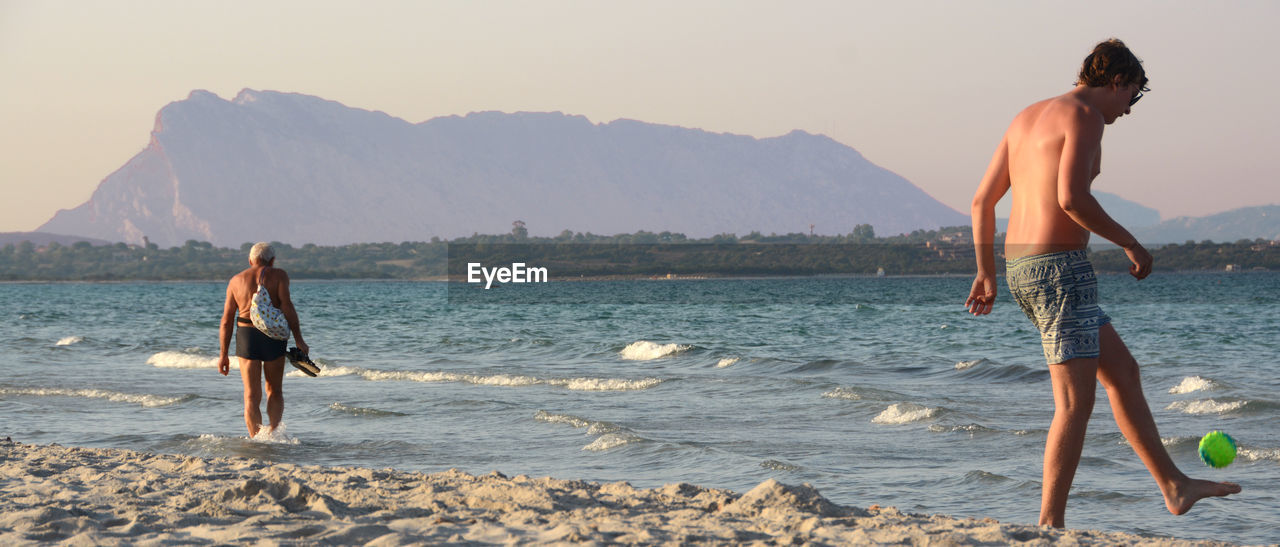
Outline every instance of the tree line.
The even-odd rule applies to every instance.
[[[847,235],[778,234],[721,234],[706,238],[690,238],[680,233],[639,231],[631,234],[602,235],[565,231],[554,237],[530,237],[523,223],[517,222],[510,233],[413,242],[362,243],[336,246],[297,245],[275,242],[279,266],[287,268],[293,279],[425,279],[464,275],[467,261],[497,264],[520,262],[548,268],[553,279],[560,277],[623,276],[690,276],[874,274],[881,270],[890,275],[923,274],[971,274],[974,270],[974,253],[967,226],[958,226],[878,238],[870,225],[859,225]],[[247,267],[248,242],[237,248],[218,248],[207,242],[189,240],[182,246],[163,249],[154,244],[141,246],[122,244],[95,246],[83,241],[69,246],[52,243],[41,248],[27,242],[0,247],[0,281],[222,280]],[[1157,270],[1254,270],[1280,270],[1280,245],[1261,239],[1229,243],[1191,242],[1153,248]],[[1121,249],[1095,251],[1091,255],[1097,271],[1126,272],[1129,263]]]

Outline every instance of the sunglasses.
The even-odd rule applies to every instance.
[[[1131,107],[1139,101],[1143,96],[1143,92],[1139,91],[1129,100],[1129,106]]]

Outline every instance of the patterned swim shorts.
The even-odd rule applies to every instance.
[[[1012,294],[1023,311],[1040,332],[1044,355],[1048,364],[1057,364],[1076,358],[1098,357],[1100,353],[1099,328],[1111,321],[1097,304],[1097,279],[1084,250],[1075,250],[1022,257],[1006,262],[1006,281]]]

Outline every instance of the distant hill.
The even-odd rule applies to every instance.
[[[1280,240],[1280,205],[1269,205],[1241,208],[1203,217],[1179,217],[1164,221],[1157,225],[1132,231],[1141,241],[1153,243],[1183,243],[1189,240],[1198,242],[1208,240],[1220,243],[1229,243],[1244,239],[1253,240],[1259,238],[1270,240]]]
[[[1113,194],[1098,191],[1092,193],[1103,208],[1115,219],[1127,228],[1132,229],[1153,226],[1161,222],[1161,215],[1156,209],[1134,202]],[[1007,194],[997,205],[997,231],[1006,231],[1011,207],[1011,199]]]
[[[1156,225],[1161,222],[1161,214],[1155,209],[1110,193],[1102,192],[1093,192],[1096,198],[1101,206],[1115,219],[1128,228],[1142,228]]]
[[[29,241],[36,247],[44,247],[54,242],[65,246],[69,246],[81,241],[86,241],[95,246],[112,244],[114,242],[80,236],[74,236],[40,232],[1,232],[0,237],[0,246],[11,244],[17,245],[24,241]]]
[[[643,230],[681,232],[693,238],[723,233],[789,233],[848,234],[858,224],[870,224],[879,236],[967,223],[967,216],[947,207],[905,179],[868,161],[858,152],[827,137],[799,131],[764,139],[625,120],[601,124],[559,113],[482,113],[438,118],[415,124],[382,113],[351,108],[313,96],[246,89],[230,102],[202,90],[160,109],[148,147],[102,181],[88,202],[58,213],[39,230],[139,243],[144,236],[162,246],[182,245],[189,238],[229,247],[256,240],[325,244],[414,241],[509,231],[517,219],[525,222],[529,235],[555,235],[565,229],[606,234]]]
[[[1146,245],[1159,245],[1192,241],[1199,242],[1208,240],[1218,243],[1232,243],[1242,239],[1280,240],[1280,205],[1270,205],[1241,208],[1202,217],[1179,217],[1162,221],[1159,212],[1152,208],[1103,192],[1094,192],[1095,196],[1106,211]],[[1007,230],[1009,207],[1007,195],[997,206],[997,230],[1003,231]],[[1102,249],[1113,245],[1095,236],[1091,244]]]

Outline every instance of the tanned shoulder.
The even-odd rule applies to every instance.
[[[1102,128],[1105,124],[1105,119],[1102,113],[1095,108],[1076,98],[1072,97],[1064,97],[1058,104],[1061,114],[1072,122],[1072,125],[1083,128],[1089,128],[1093,127]]]

